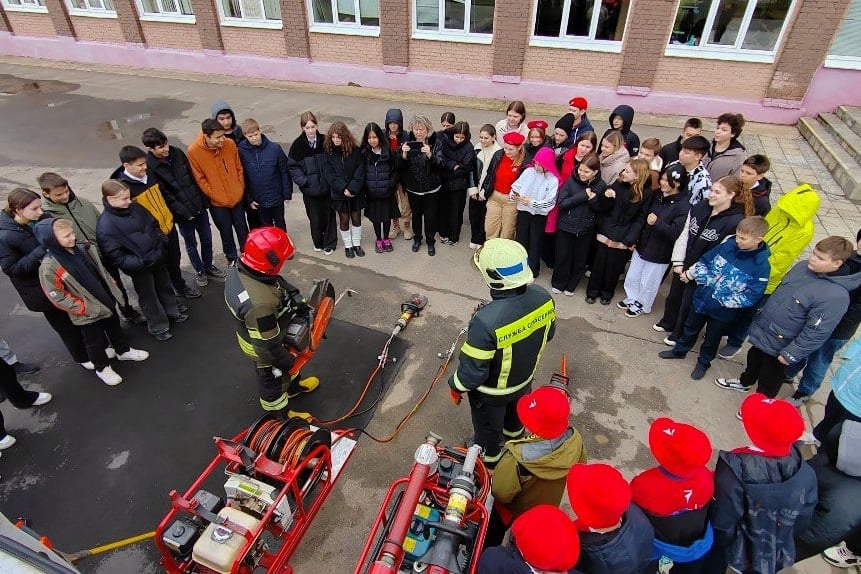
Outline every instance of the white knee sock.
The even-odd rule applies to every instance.
[[[361,245],[361,238],[362,226],[351,226],[352,244],[353,247],[357,247]]]
[[[345,248],[353,248],[350,229],[347,230],[340,230],[340,232]]]

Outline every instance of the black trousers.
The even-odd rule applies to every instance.
[[[776,356],[769,355],[752,345],[748,352],[745,370],[740,376],[741,384],[748,387],[758,384],[756,391],[761,393],[770,398],[775,398],[782,386],[785,376],[785,366],[779,362]]]
[[[180,269],[181,253],[178,229],[174,226],[168,235],[168,239],[166,264],[171,283],[174,289],[179,292],[186,288],[186,283]]]
[[[254,209],[248,204],[244,204],[244,208],[247,224],[249,230],[253,229],[258,228],[264,225],[261,215],[259,211]],[[241,245],[240,249],[245,245]]]
[[[603,299],[612,299],[619,282],[619,278],[624,271],[625,266],[631,255],[631,251],[627,249],[616,249],[608,247],[597,241],[595,258],[587,287],[587,297],[599,297]]]
[[[847,420],[861,422],[861,417],[855,415],[846,409],[836,398],[833,391],[829,393],[824,411],[823,419],[817,424],[813,430],[813,435],[822,442],[835,426],[840,425]]]
[[[281,203],[273,207],[265,207],[259,206],[256,212],[258,215],[261,226],[274,226],[286,231],[285,212],[284,202]],[[252,218],[249,217],[249,223]],[[254,228],[249,225],[252,230]]]
[[[411,220],[414,236],[414,241],[420,241],[425,238],[428,245],[435,245],[435,238],[438,227],[438,220],[440,197],[440,193],[436,192],[424,194],[416,194],[408,191],[408,199],[412,214],[412,220]]]
[[[696,283],[692,281],[682,285],[681,297],[675,325],[674,325],[670,335],[670,339],[678,341],[682,334],[686,320],[693,307],[693,298],[696,288]]]
[[[705,327],[704,339],[701,345],[697,362],[708,369],[715,358],[723,335],[727,332],[731,323],[720,321],[691,309],[687,317],[680,336],[676,341],[673,353],[678,356],[685,356],[694,346],[701,331]]]
[[[463,217],[467,196],[466,189],[449,189],[446,196],[441,197],[440,202],[440,235],[444,237],[448,237],[451,241],[456,242],[460,240],[460,235],[463,224]]]
[[[75,362],[82,363],[89,361],[83,336],[80,328],[72,323],[68,313],[59,309],[51,309],[43,313],[47,321],[59,336]]]
[[[31,407],[38,396],[38,392],[28,391],[23,388],[18,381],[14,368],[4,361],[0,360],[0,394],[11,402],[13,406],[19,409]],[[5,427],[5,421],[0,410],[0,438],[5,438],[7,434]]]
[[[331,206],[331,200],[329,196],[316,197],[314,196],[303,195],[303,201],[305,208],[306,214],[309,220],[312,240],[314,247],[318,249],[329,249],[334,250],[337,246],[338,237],[335,213]]]
[[[545,233],[542,240],[541,251],[541,257],[547,267],[551,269],[555,268],[556,254],[556,232],[551,233]]]
[[[856,526],[845,538],[846,545],[848,549],[857,555],[861,555],[861,526]]]
[[[586,271],[589,252],[591,246],[595,241],[593,233],[573,234],[558,229],[556,233],[555,264],[551,281],[551,286],[559,290],[573,292],[581,281]]]
[[[483,461],[492,468],[501,459],[502,449],[505,441],[522,435],[524,431],[523,425],[519,418],[516,408],[517,400],[522,396],[531,392],[531,383],[524,388],[510,395],[500,396],[492,396],[475,391],[467,393],[469,401],[473,426],[475,442],[484,449]]]
[[[139,305],[147,323],[148,333],[153,334],[163,332],[169,329],[169,319],[178,315],[176,296],[171,285],[167,269],[163,264],[159,264],[155,267],[131,274],[132,281],[138,295]]]
[[[475,200],[470,198],[469,202],[470,243],[481,245],[486,241],[485,223],[486,207],[486,201]]]
[[[115,314],[110,317],[86,325],[82,325],[81,329],[89,359],[95,366],[95,370],[100,371],[109,365],[109,360],[105,352],[105,335],[118,355],[131,350],[119,320],[118,316]]]
[[[515,238],[526,249],[528,257],[528,263],[534,278],[539,276],[541,260],[541,248],[547,219],[546,215],[534,215],[524,211],[517,211],[516,232]]]
[[[672,272],[672,277],[670,287],[665,303],[664,314],[657,324],[662,327],[667,331],[674,331],[679,318],[679,313],[685,284],[681,282],[678,274]]]
[[[133,309],[129,301],[128,293],[123,282],[118,268],[110,266],[105,262],[105,269],[115,282],[122,295],[122,300],[118,302],[124,315],[125,314]]]

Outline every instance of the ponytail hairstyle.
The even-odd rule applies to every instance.
[[[334,153],[334,146],[332,142],[332,135],[337,134],[341,140],[342,157],[349,157],[358,146],[354,137],[344,122],[336,121],[330,127],[326,135],[324,146],[325,151],[330,155]]]
[[[642,201],[643,197],[643,191],[645,183],[650,174],[650,165],[646,160],[634,158],[629,161],[629,165],[636,175],[636,180],[631,184],[632,188],[632,192],[629,201],[631,203],[637,203]]]
[[[732,203],[737,204],[742,206],[744,211],[745,216],[749,216],[754,215],[755,211],[752,193],[748,187],[744,185],[739,177],[735,175],[728,175],[719,179],[718,182],[725,187],[727,191],[734,194]]]
[[[300,128],[304,128],[304,127],[309,121],[315,123],[313,124],[318,125],[318,121],[315,115],[310,110],[303,112],[300,116]]]
[[[453,126],[445,130],[447,135],[453,136],[457,134],[461,134],[465,136],[465,143],[470,143],[471,138],[470,127],[468,122],[464,121],[459,121],[455,123],[454,122]],[[452,143],[454,141],[452,136]]]
[[[102,196],[106,198],[115,196],[124,191],[130,190],[129,186],[123,181],[112,179],[104,181],[101,187]]]
[[[17,211],[24,208],[35,200],[40,200],[40,195],[34,191],[23,187],[19,187],[12,190],[7,197],[7,206],[4,210],[9,216],[14,218]]]
[[[615,147],[613,153],[624,147],[624,138],[620,130],[611,130],[602,140],[608,142]]]

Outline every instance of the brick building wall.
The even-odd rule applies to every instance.
[[[673,57],[665,57],[660,60],[652,88],[656,91],[696,93],[712,96],[730,96],[744,98],[761,98],[772,77],[774,65],[770,64]]]
[[[12,27],[5,10],[4,6],[0,3],[0,32],[12,32]]]
[[[409,64],[410,68],[433,70],[456,73],[486,75],[490,74],[493,66],[493,47],[489,45],[422,40],[411,40],[409,50],[410,57]]]
[[[549,48],[530,46],[526,50],[522,71],[522,79],[527,79],[579,84],[617,86],[623,58],[621,54],[565,49]]]
[[[67,5],[64,0],[46,0],[45,5],[47,9],[55,30],[58,35],[68,37],[75,37],[75,32],[72,24]]]
[[[506,76],[512,78],[516,78],[522,75],[525,54],[530,33],[531,3],[520,0],[496,0],[494,11],[494,49],[492,55],[492,74],[496,76]]]
[[[213,0],[191,0],[195,16],[196,26],[202,48],[206,50],[223,51],[224,49],[221,27],[219,23],[217,10]]]
[[[667,42],[678,2],[674,0],[639,0],[632,3],[623,42],[623,59],[618,81],[619,88],[646,94],[652,86]]]
[[[114,4],[116,11],[119,25],[126,42],[137,44],[143,44],[145,40],[134,0],[114,0]]]
[[[119,22],[116,18],[98,18],[72,15],[71,19],[73,27],[79,40],[115,43],[123,43],[126,41],[121,28]]]
[[[382,61],[382,43],[380,38],[370,37],[321,33],[309,33],[310,45],[310,56],[312,60],[342,62],[360,65],[374,65]]]
[[[410,59],[410,37],[412,22],[409,2],[405,0],[380,0],[380,13],[381,17],[380,32],[383,65],[403,68],[409,65]]]
[[[283,31],[279,30],[224,26],[220,29],[225,51],[229,53],[242,53],[273,57],[287,57],[288,53],[285,44]]]
[[[11,31],[18,35],[25,36],[56,36],[56,31],[48,14],[28,12],[8,11],[6,13],[11,27]]]
[[[194,24],[175,23],[171,22],[141,21],[144,36],[148,46],[187,50],[199,50],[203,48],[200,37]]]
[[[280,0],[280,5],[283,24],[282,39],[286,55],[299,58],[311,58],[311,51],[309,33],[307,27],[308,18],[305,4],[305,0]]]

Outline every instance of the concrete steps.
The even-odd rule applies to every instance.
[[[850,200],[861,203],[861,108],[849,106],[839,106],[834,114],[819,114],[816,118],[808,117],[801,118],[798,123],[799,132],[810,144]]]

